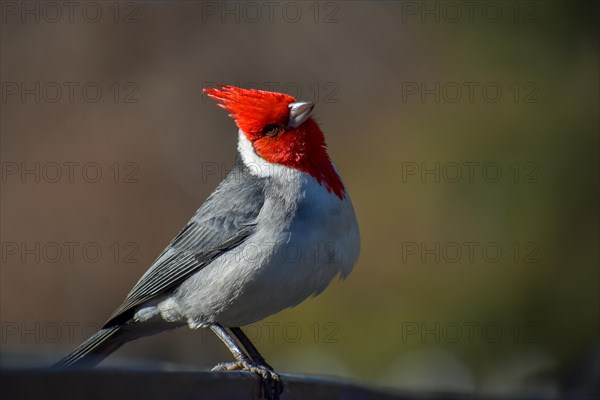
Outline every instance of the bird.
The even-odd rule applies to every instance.
[[[247,370],[256,373],[261,380],[265,398],[277,399],[283,390],[281,378],[265,360],[240,327],[254,323],[321,293],[336,278],[345,279],[354,268],[360,254],[360,234],[354,207],[336,166],[330,159],[323,132],[313,116],[314,102],[299,100],[285,93],[223,85],[203,89],[207,96],[215,100],[218,106],[228,111],[238,128],[236,161],[232,169],[138,281],[101,329],[57,363],[53,368],[93,367],[128,341],[186,326],[192,329],[210,329],[227,346],[236,361],[217,364],[213,371]]]

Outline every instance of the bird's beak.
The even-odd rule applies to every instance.
[[[314,106],[314,102],[304,101],[300,101],[288,104],[289,112],[289,120],[287,126],[289,128],[296,128],[304,122],[311,116]]]

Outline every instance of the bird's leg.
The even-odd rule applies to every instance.
[[[265,360],[244,332],[238,327],[231,327],[229,328],[234,335],[246,350],[248,354],[256,363],[261,364],[267,367],[272,370],[273,369]]]
[[[274,372],[266,363],[261,363],[252,359],[244,352],[225,328],[218,324],[212,324],[210,328],[223,342],[228,348],[237,361],[232,363],[221,363],[214,367],[213,371],[247,370],[261,376],[264,398],[274,400],[278,399],[283,390],[283,386],[280,379],[279,375]],[[254,352],[258,353],[254,347],[252,346]],[[248,343],[250,341],[244,336]]]
[[[239,363],[246,363],[251,361],[250,359],[239,346],[227,331],[221,325],[217,324],[212,324],[210,327],[211,329],[228,348],[232,354]]]
[[[247,354],[253,359],[253,361],[268,368],[276,378],[274,382],[278,387],[273,388],[279,393],[283,393],[283,383],[280,378],[278,374],[275,373],[273,368],[268,364],[258,350],[252,343],[245,333],[238,327],[229,327],[229,329],[246,350]]]

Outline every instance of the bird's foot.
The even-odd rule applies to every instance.
[[[280,395],[283,391],[283,383],[281,380],[279,375],[267,366],[250,361],[236,361],[232,362],[226,362],[217,364],[211,371],[230,371],[243,370],[251,372],[258,375],[261,379],[264,398],[268,400],[278,400]]]

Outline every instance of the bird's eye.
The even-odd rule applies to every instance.
[[[265,126],[262,131],[263,135],[271,137],[275,136],[280,132],[281,128],[279,125],[271,124],[266,126]]]

